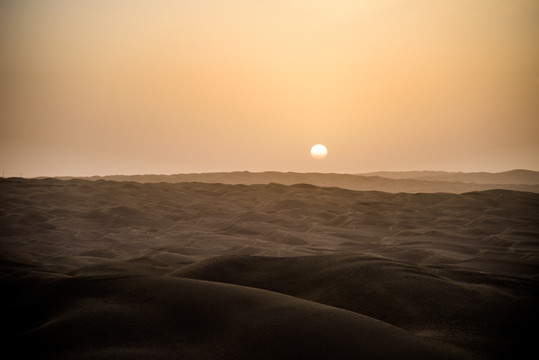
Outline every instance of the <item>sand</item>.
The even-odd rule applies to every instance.
[[[513,359],[535,350],[539,317],[539,193],[499,189],[461,193],[403,193],[354,190],[305,184],[229,184],[190,182],[150,183],[96,180],[22,179],[0,179],[1,278],[4,316],[2,337],[6,351],[14,351],[20,357],[94,359],[419,359]]]

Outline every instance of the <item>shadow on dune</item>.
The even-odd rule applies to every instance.
[[[519,353],[524,354],[533,343],[533,337],[526,326],[539,320],[537,303],[539,292],[535,281],[502,276],[497,276],[445,266],[419,266],[375,256],[361,255],[335,255],[292,258],[222,257],[208,259],[175,271],[169,275],[229,283],[270,290],[348,310],[375,318],[423,337],[451,343],[491,358],[509,358]]]
[[[466,353],[450,345],[426,340],[383,322],[359,314],[264,290],[234,285],[170,277],[82,277],[25,284],[24,290],[14,294],[18,297],[11,305],[3,325],[16,329],[15,336],[8,336],[8,351],[22,358],[133,359],[326,359],[416,359],[420,358],[443,359],[459,359],[469,357]]]

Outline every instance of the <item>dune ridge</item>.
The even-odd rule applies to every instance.
[[[216,184],[197,182],[165,183],[13,178],[0,180],[0,268],[6,318],[3,329],[6,347],[26,356],[55,359],[63,358],[262,359],[318,358],[322,359],[387,358],[509,359],[522,357],[534,349],[537,332],[529,328],[539,320],[539,194],[499,189],[465,193],[398,193],[354,190],[305,184]]]
[[[246,171],[163,175],[118,175],[83,177],[78,179],[96,180],[129,181],[147,183],[167,182],[171,183],[184,182],[201,182],[208,183],[241,184],[247,185],[277,183],[285,185],[304,183],[327,187],[338,187],[352,190],[365,191],[408,192],[414,193],[421,192],[440,192],[459,193],[497,189],[503,189],[519,191],[539,192],[539,172],[527,170],[514,170],[500,173],[460,173],[438,172],[384,172],[360,174],[308,173],[265,171],[267,172],[250,172]],[[62,177],[64,181],[74,177]]]
[[[535,171],[520,169],[517,169],[508,171],[495,173],[483,172],[456,172],[434,171],[406,171],[398,172],[384,171],[359,174],[365,176],[377,176],[394,179],[412,179],[434,181],[444,181],[483,184],[518,184],[537,185],[539,182],[539,172]]]

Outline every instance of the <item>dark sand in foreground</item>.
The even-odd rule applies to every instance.
[[[0,179],[1,251],[4,348],[21,358],[82,359],[390,359],[514,359],[535,352],[539,317],[539,194],[499,189],[459,194],[439,193],[419,194],[348,190],[307,185],[233,185],[198,183],[151,183],[42,179]]]

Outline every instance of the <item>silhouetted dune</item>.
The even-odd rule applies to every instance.
[[[0,179],[0,263],[4,313],[3,336],[6,351],[15,351],[20,358],[165,359],[320,359],[453,358],[506,359],[521,358],[534,349],[539,312],[539,194],[501,189],[466,193],[391,193],[306,185],[262,184],[154,183],[45,179]]]
[[[483,184],[508,184],[537,185],[539,182],[539,172],[527,170],[518,169],[499,173],[477,172],[468,173],[460,172],[426,171],[412,171],[394,172],[384,171],[360,174],[366,176],[378,176],[393,179],[412,179],[434,181],[444,181]]]
[[[261,172],[194,173],[190,174],[160,175],[114,175],[101,177],[97,176],[84,178],[90,180],[100,180],[127,181],[147,183],[169,182],[167,183],[188,182],[218,183],[229,184],[264,184],[275,183],[287,185],[300,184],[309,184],[327,187],[337,187],[354,190],[369,191],[404,192],[416,193],[421,192],[437,192],[460,193],[493,189],[503,189],[523,191],[539,192],[539,172],[524,170],[514,170],[509,172],[499,173],[456,173],[434,172],[383,172],[357,175],[329,173]],[[73,179],[66,177],[62,179]]]
[[[78,277],[47,282],[31,289],[40,293],[39,299],[23,291],[14,307],[25,312],[22,317],[8,317],[7,325],[18,330],[19,335],[9,345],[19,357],[103,359],[114,358],[147,359],[291,359],[305,358],[334,359],[353,358],[382,359],[386,358],[403,359],[431,358],[442,359],[467,358],[466,353],[452,346],[423,339],[383,322],[358,314],[288,296],[262,290],[226,284],[166,277]]]
[[[500,276],[490,276],[469,271],[458,271],[452,268],[433,266],[419,266],[378,257],[361,255],[334,255],[294,258],[226,257],[208,259],[175,271],[169,275],[243,285],[270,290],[349,310],[378,319],[424,337],[451,343],[475,352],[481,352],[489,358],[510,357],[520,352],[519,345],[525,344],[531,348],[532,342],[531,336],[523,337],[521,326],[528,321],[539,321],[535,302],[538,295],[535,282]],[[483,335],[480,339],[476,337],[478,331]]]

